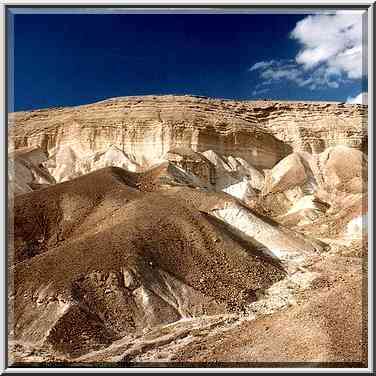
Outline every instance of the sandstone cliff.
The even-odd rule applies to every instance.
[[[318,102],[234,101],[191,96],[136,96],[110,99],[87,105],[63,108],[55,108],[13,113],[9,115],[10,145],[16,148],[39,145],[50,154],[57,153],[59,148],[68,146],[77,157],[107,150],[113,145],[125,153],[136,165],[147,166],[156,162],[167,152],[174,147],[187,146],[197,151],[213,150],[221,154],[244,158],[255,167],[270,168],[277,162],[292,151],[322,152],[326,147],[340,144],[366,150],[367,142],[366,117],[367,113],[366,106]]]

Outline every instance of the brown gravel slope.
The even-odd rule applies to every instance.
[[[313,282],[312,287],[299,295],[296,304],[283,311],[274,313],[249,322],[245,322],[235,329],[210,337],[202,339],[182,348],[171,360],[179,362],[222,362],[261,363],[268,363],[270,367],[279,366],[285,362],[302,362],[301,367],[316,366],[321,362],[327,364],[331,362],[340,363],[345,363],[348,368],[353,363],[361,363],[365,366],[367,359],[366,321],[367,317],[363,307],[366,292],[363,287],[362,276],[362,258],[342,257],[335,255],[315,265],[315,270],[323,274]]]
[[[159,172],[157,168],[145,175],[126,172],[118,168],[106,168],[77,179],[17,197],[15,201],[15,263],[10,273],[14,283],[10,298],[13,315],[13,336],[17,340],[39,344],[47,343],[60,352],[74,356],[99,348],[122,336],[139,330],[156,320],[161,323],[174,321],[186,315],[181,307],[188,304],[201,306],[200,313],[208,313],[238,310],[254,299],[254,290],[263,289],[284,277],[285,273],[278,264],[252,250],[251,246],[223,227],[208,219],[206,215],[177,195],[153,191],[153,181]],[[195,315],[194,306],[190,311]]]

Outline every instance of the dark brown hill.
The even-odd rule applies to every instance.
[[[14,281],[14,337],[25,342],[50,343],[55,349],[71,355],[78,355],[97,348],[123,336],[156,324],[169,322],[203,313],[227,312],[241,310],[243,305],[255,300],[255,291],[264,289],[284,277],[285,273],[279,264],[227,229],[225,224],[220,225],[183,198],[178,189],[174,192],[163,191],[153,192],[140,190],[158,176],[158,168],[146,174],[130,173],[118,168],[106,168],[74,180],[15,197],[15,264],[11,270]]]

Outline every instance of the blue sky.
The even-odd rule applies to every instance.
[[[250,99],[263,98],[293,100],[329,100],[348,101],[365,91],[365,79],[361,67],[361,18],[357,13],[328,15],[284,14],[62,14],[17,14],[12,17],[13,30],[10,34],[10,54],[13,58],[13,82],[10,94],[14,93],[9,110],[14,111],[59,106],[84,104],[110,97],[153,94],[190,94],[224,98]]]

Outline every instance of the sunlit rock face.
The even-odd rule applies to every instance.
[[[96,169],[106,167],[110,158],[113,165],[135,171],[139,171],[156,163],[171,149],[179,147],[188,147],[197,152],[211,150],[224,156],[239,158],[259,169],[270,168],[293,150],[317,153],[324,151],[327,147],[339,144],[366,150],[366,130],[364,124],[366,117],[366,106],[331,103],[307,103],[260,101],[238,101],[211,99],[203,97],[183,96],[137,96],[110,99],[92,104],[74,107],[46,109],[9,114],[10,143],[16,148],[39,146],[50,155],[47,167],[57,181],[64,181]]]
[[[263,129],[267,129],[273,133],[277,138],[286,142],[293,147],[294,151],[304,151],[315,154],[323,152],[326,148],[338,145],[343,145],[361,150],[367,153],[367,106],[363,105],[355,105],[333,102],[285,102],[281,101],[273,102],[272,101],[254,110],[258,116],[263,119],[257,119]]]
[[[10,115],[11,136],[16,148],[39,145],[58,161],[61,157],[59,152],[64,148],[64,154],[70,154],[70,159],[81,160],[97,153],[104,153],[114,146],[131,158],[136,165],[149,166],[157,162],[167,152],[175,147],[189,147],[196,151],[214,150],[220,153],[242,157],[256,166],[269,167],[290,151],[289,147],[269,133],[261,130],[257,124],[249,121],[243,116],[239,116],[226,107],[226,103],[188,96],[136,97],[116,98],[84,106],[21,112]]]
[[[224,192],[250,205],[262,208],[262,213],[287,223],[308,224],[324,214],[328,205],[339,210],[350,195],[357,197],[367,190],[367,157],[365,151],[367,144],[367,131],[365,126],[366,106],[318,102],[248,101],[221,100],[190,96],[144,96],[115,98],[87,105],[65,108],[55,108],[10,114],[10,142],[17,155],[39,155],[35,167],[26,169],[24,159],[9,161],[15,173],[11,176],[13,192],[17,195],[41,188],[51,183],[67,181],[105,167],[120,167],[131,172],[142,172],[167,162],[167,167],[161,178],[166,184],[187,185],[214,192]]]

